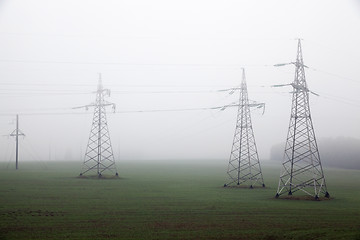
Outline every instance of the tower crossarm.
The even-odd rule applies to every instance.
[[[111,106],[114,111],[115,111],[116,105],[117,104],[113,103],[105,101],[104,103],[98,103],[100,104],[94,103],[87,105],[75,107],[71,108],[74,109],[78,109],[85,108],[87,110],[91,107],[104,107]]]
[[[9,135],[7,136],[15,136],[13,137],[20,136],[27,136],[19,129],[16,130],[16,129]]]
[[[86,108],[84,109],[88,110],[90,106],[91,107],[96,107],[96,104],[95,103],[91,103],[93,104],[85,105],[71,108],[74,109]]]
[[[94,91],[91,93],[104,94],[104,97],[105,95],[110,96],[111,92],[111,90],[109,89],[104,89],[100,87],[98,87],[97,91]]]
[[[249,100],[248,106],[251,107],[255,107],[260,108],[265,107],[265,103],[258,102]]]
[[[290,84],[283,84],[271,85],[271,87],[277,87],[292,86],[294,89],[294,91],[301,92],[301,91],[305,92],[309,92],[317,96],[318,96],[320,95],[310,90],[305,86],[293,83],[288,83]]]
[[[290,63],[285,63],[275,64],[272,66],[279,67],[280,67],[293,64],[294,65],[297,67],[302,67],[309,68],[308,66],[303,64],[304,63],[298,62],[288,62]]]

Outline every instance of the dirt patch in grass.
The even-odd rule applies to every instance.
[[[299,196],[289,195],[285,195],[287,196],[282,196],[277,199],[288,200],[297,200],[314,201],[324,201],[334,199],[330,197],[331,198],[324,197],[320,197],[316,199],[312,196],[307,195]]]
[[[223,188],[238,189],[265,189],[265,187],[257,185],[251,187],[250,185],[232,185],[230,186],[223,186]]]
[[[93,179],[97,180],[95,179],[104,180],[118,180],[125,179],[118,176],[112,175],[111,176],[107,175],[103,175],[100,177],[97,175],[86,175],[88,176],[83,175],[81,176],[79,176],[75,178],[84,179]]]

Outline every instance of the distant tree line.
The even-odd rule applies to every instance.
[[[320,154],[320,157],[323,167],[330,167],[350,169],[360,169],[360,139],[340,137],[336,138],[326,138],[318,140],[318,146]],[[274,145],[271,149],[270,160],[275,161],[282,161],[284,152],[285,143],[284,143]]]

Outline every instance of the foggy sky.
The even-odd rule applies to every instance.
[[[82,161],[88,138],[92,119],[92,110],[70,109],[94,102],[98,73],[102,73],[103,84],[113,92],[107,100],[115,103],[119,111],[197,108],[221,106],[236,101],[239,93],[231,95],[217,90],[239,86],[241,79],[241,68],[245,67],[250,99],[266,103],[265,115],[259,110],[252,111],[252,120],[260,159],[268,159],[272,145],[285,141],[290,117],[291,96],[289,87],[271,89],[270,85],[290,83],[294,77],[294,66],[275,68],[274,64],[295,61],[297,43],[294,38],[302,38],[304,63],[311,68],[305,69],[308,86],[321,97],[311,96],[310,103],[315,132],[318,138],[345,137],[360,138],[359,124],[360,120],[360,64],[360,1],[307,1],[195,0],[170,1],[160,0],[151,1],[139,0],[124,1],[66,0],[1,0],[0,8],[0,135],[7,135],[15,129],[15,114],[20,114],[20,128],[27,136],[21,140],[21,159],[26,160],[64,159]],[[174,161],[198,159],[224,162],[225,168],[230,153],[236,121],[236,107],[222,111],[214,110],[143,113],[108,113],[108,123],[116,161],[168,159]],[[0,139],[0,161],[9,161],[14,148],[14,140],[5,136]],[[175,93],[174,91],[189,92],[193,93]]]

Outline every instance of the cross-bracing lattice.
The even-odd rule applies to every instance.
[[[224,184],[224,187],[235,185],[246,184],[251,188],[256,185],[259,185],[265,187],[260,164],[256,145],[251,120],[250,111],[250,107],[264,107],[264,103],[249,103],[245,74],[245,70],[243,68],[242,77],[242,81],[240,89],[239,108],[238,106],[237,120],[233,142],[227,172],[229,178],[228,183]]]
[[[106,173],[118,175],[113,154],[111,142],[108,127],[106,115],[106,106],[112,106],[115,110],[115,104],[105,101],[105,96],[110,95],[110,89],[104,89],[100,77],[98,87],[96,93],[96,99],[95,103],[85,106],[86,108],[90,107],[94,107],[94,112],[91,130],[85,155],[82,171],[80,175],[89,174],[95,174],[101,177]]]
[[[282,166],[282,170],[279,181],[276,197],[285,194],[292,195],[294,192],[301,191],[317,199],[319,198],[320,194],[324,194],[325,197],[329,197],[326,185],[317,144],[310,111],[309,100],[309,92],[306,81],[302,55],[301,42],[299,39],[298,44],[297,58],[294,64],[296,68],[294,82],[290,84],[293,88],[292,105],[290,121]]]

